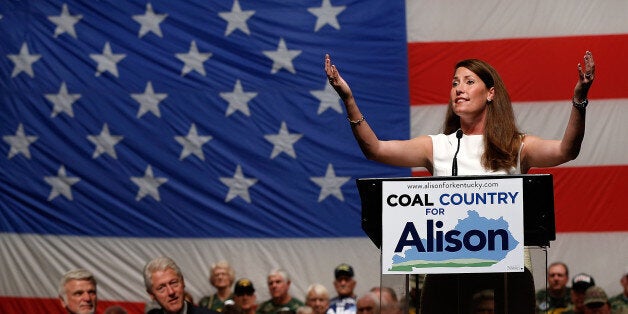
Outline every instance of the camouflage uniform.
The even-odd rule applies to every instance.
[[[260,304],[256,312],[258,314],[274,314],[281,310],[282,310],[283,312],[284,308],[288,308],[292,313],[296,313],[297,308],[304,305],[304,303],[296,298],[292,297],[288,303],[279,305],[273,303],[272,300],[268,300]]]
[[[217,295],[218,294],[213,294],[215,295],[203,297],[199,302],[199,307],[206,308],[213,310],[217,312],[222,312],[224,307],[224,301],[221,300]],[[225,301],[234,299],[233,298],[233,294],[231,294]]]
[[[546,289],[537,291],[536,295],[537,313],[560,313],[571,304],[571,300],[570,293],[571,289],[567,286],[565,294],[561,297],[557,298],[550,296]]]
[[[613,313],[628,313],[628,297],[624,296],[623,293],[621,293],[609,299],[609,303],[611,304],[612,312]]]

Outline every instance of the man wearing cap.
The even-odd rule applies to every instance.
[[[297,308],[304,305],[303,301],[293,297],[289,293],[289,289],[291,282],[287,272],[281,269],[273,269],[267,277],[267,282],[271,298],[260,305],[255,313],[262,314],[275,314],[279,312],[290,312],[288,311],[296,312]]]
[[[584,303],[585,293],[587,289],[595,285],[594,279],[589,274],[581,273],[573,277],[572,281],[571,294],[571,298],[572,304],[562,313],[567,314],[584,313],[585,309]]]
[[[354,292],[356,282],[354,279],[354,272],[353,267],[345,263],[342,263],[335,268],[334,273],[335,278],[334,283],[334,287],[337,293],[337,296],[331,299],[328,314],[356,314],[356,296]]]
[[[255,289],[251,281],[246,278],[242,278],[237,281],[235,285],[234,292],[233,300],[235,303],[235,305],[242,314],[254,314],[257,308],[256,299]]]
[[[236,313],[245,314],[254,314],[257,309],[257,297],[255,294],[255,289],[251,280],[246,278],[242,278],[237,281],[233,290],[233,300],[236,311]],[[227,307],[225,304],[225,308]]]
[[[567,265],[562,262],[554,262],[547,267],[547,289],[542,289],[536,292],[536,300],[537,312],[542,313],[552,313],[561,311],[568,307],[571,303],[571,294],[570,289],[567,285],[569,281],[569,273]]]
[[[608,300],[607,295],[601,287],[593,286],[588,288],[585,292],[584,300],[583,302],[585,307],[583,312],[586,314],[611,314],[611,309],[610,304]]]
[[[615,296],[609,299],[613,312],[621,312],[622,310],[628,314],[628,268],[626,268],[620,280],[621,286],[623,287],[623,291]]]

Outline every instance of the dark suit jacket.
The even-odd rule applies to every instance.
[[[186,314],[220,314],[217,312],[213,311],[206,308],[203,308],[187,303],[187,310]],[[159,309],[154,309],[150,310],[147,314],[164,314],[165,312],[161,308]]]

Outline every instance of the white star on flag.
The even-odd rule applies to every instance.
[[[67,32],[71,36],[77,40],[77,35],[74,26],[84,17],[81,15],[71,15],[68,8],[67,4],[63,4],[61,14],[57,16],[48,16],[48,19],[56,25],[54,33],[55,38],[62,34]]]
[[[300,50],[288,50],[284,39],[281,37],[276,51],[263,51],[264,54],[269,58],[273,60],[273,66],[272,64],[271,75],[276,73],[283,68],[292,73],[296,75],[296,71],[291,61],[303,52]]]
[[[9,144],[10,148],[8,156],[9,159],[13,158],[17,154],[21,153],[28,159],[32,158],[29,149],[29,145],[37,140],[39,138],[36,136],[27,136],[24,131],[23,123],[20,123],[16,131],[15,135],[7,135],[3,136],[3,140]]]
[[[340,99],[338,95],[330,84],[325,83],[325,90],[314,90],[309,92],[320,101],[317,113],[319,115],[328,109],[331,108],[339,113],[344,113],[340,103]]]
[[[106,153],[115,159],[117,159],[117,155],[114,146],[120,142],[125,137],[116,135],[111,135],[109,129],[108,124],[104,123],[103,127],[99,135],[87,135],[88,140],[95,144],[96,147],[92,156],[93,160],[98,157],[103,153]]]
[[[316,7],[308,8],[308,11],[313,14],[317,17],[315,28],[315,32],[321,29],[324,25],[328,24],[338,30],[341,29],[336,16],[345,10],[346,6],[332,6],[330,0],[323,0],[321,7]]]
[[[193,122],[186,136],[175,136],[176,141],[183,146],[180,156],[179,161],[184,159],[191,154],[196,155],[200,159],[205,161],[204,154],[202,148],[203,144],[204,144],[212,139],[212,136],[201,136],[198,134],[196,125]]]
[[[229,23],[225,31],[225,36],[227,36],[237,29],[239,29],[246,34],[250,36],[250,32],[247,23],[248,19],[255,14],[255,11],[251,10],[242,11],[240,6],[238,0],[234,0],[231,12],[220,12],[218,15]]]
[[[19,54],[10,54],[6,56],[15,64],[11,77],[13,78],[17,76],[20,72],[25,72],[32,78],[34,78],[34,72],[32,68],[32,64],[37,61],[41,58],[41,54],[30,54],[27,43],[25,41],[21,47]]]
[[[118,73],[117,64],[119,62],[126,57],[126,54],[113,54],[109,42],[106,42],[102,54],[91,54],[88,56],[98,63],[97,67],[97,71],[94,76],[99,76],[106,71],[110,72],[112,74],[117,78],[119,77]]]
[[[232,178],[226,177],[220,177],[220,181],[224,184],[230,188],[225,199],[225,202],[229,202],[234,198],[238,196],[244,199],[247,203],[251,203],[250,194],[249,196],[248,188],[254,185],[258,180],[254,178],[245,178],[242,172],[241,165],[237,165],[237,167],[233,177]]]
[[[193,70],[197,71],[199,73],[204,76],[206,76],[206,74],[203,63],[209,59],[213,54],[209,52],[205,53],[200,53],[198,49],[195,41],[191,41],[190,48],[188,53],[178,53],[174,56],[185,63],[180,76],[184,76]]]
[[[139,190],[136,196],[135,200],[139,201],[147,195],[151,196],[154,200],[160,201],[160,195],[158,189],[161,185],[168,181],[168,179],[163,177],[155,177],[153,173],[152,166],[148,165],[145,171],[144,177],[131,177],[130,180],[138,186]]]
[[[73,110],[72,106],[74,102],[81,98],[81,94],[69,94],[66,83],[62,81],[58,94],[45,94],[45,98],[49,101],[54,105],[52,110],[51,117],[56,117],[59,113],[64,112],[70,117],[74,117]]]
[[[141,118],[144,114],[150,111],[152,113],[157,117],[161,117],[160,112],[159,103],[169,96],[165,93],[155,93],[151,81],[148,81],[145,90],[143,94],[131,94],[131,97],[139,103],[140,107],[137,114],[137,118]]]
[[[152,7],[151,3],[147,3],[146,7],[146,11],[144,15],[132,15],[132,19],[141,24],[141,27],[139,31],[138,37],[141,38],[149,32],[154,32],[159,38],[163,37],[160,26],[160,23],[164,21],[169,14],[155,14]]]
[[[290,133],[289,132],[285,121],[282,121],[280,129],[278,134],[274,134],[264,135],[264,138],[270,142],[274,145],[270,158],[273,159],[282,152],[284,152],[293,158],[296,158],[296,153],[293,146],[303,135],[302,134]]]
[[[241,111],[245,116],[250,116],[250,111],[248,106],[248,102],[252,99],[256,97],[258,93],[254,92],[244,92],[239,78],[235,83],[233,92],[223,92],[219,93],[221,98],[222,98],[228,102],[228,107],[226,111],[226,116],[230,116],[232,114],[237,110]]]
[[[45,182],[49,184],[52,188],[48,198],[48,202],[52,200],[58,196],[61,195],[65,196],[68,200],[72,201],[73,199],[71,188],[71,186],[79,182],[82,179],[75,177],[67,177],[65,166],[61,165],[58,171],[57,176],[48,176],[44,177]]]
[[[318,202],[320,202],[326,198],[330,195],[332,195],[339,199],[339,200],[344,201],[344,197],[340,188],[344,184],[352,178],[350,177],[337,177],[334,170],[333,165],[330,163],[327,168],[326,173],[324,177],[311,177],[310,179],[322,188],[319,195]]]

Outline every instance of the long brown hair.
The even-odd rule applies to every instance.
[[[509,95],[501,78],[495,69],[490,65],[484,61],[476,59],[469,59],[458,62],[455,66],[454,71],[461,67],[466,68],[476,74],[485,84],[487,88],[494,87],[494,96],[491,102],[487,106],[487,110],[484,129],[484,151],[481,162],[482,166],[493,171],[502,170],[507,170],[517,166],[518,154],[522,139],[522,134],[517,128],[511,101]],[[452,105],[452,100],[450,100],[443,128],[444,134],[449,134],[453,133],[460,128],[460,117],[453,112]]]

